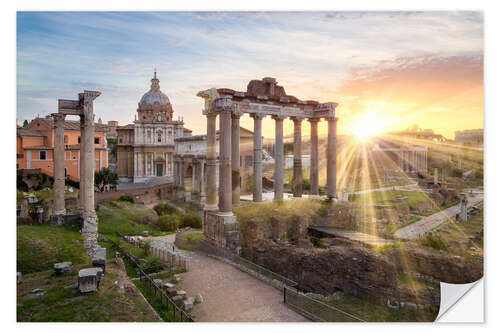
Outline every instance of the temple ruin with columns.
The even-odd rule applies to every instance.
[[[226,88],[213,88],[197,93],[205,102],[203,113],[207,118],[206,158],[207,164],[206,199],[203,215],[203,230],[206,240],[219,247],[235,252],[239,251],[239,237],[237,220],[232,211],[232,205],[239,203],[239,183],[233,180],[239,179],[240,167],[239,157],[240,135],[239,119],[246,112],[254,119],[253,146],[253,202],[262,202],[262,119],[270,115],[275,121],[275,145],[274,196],[275,200],[283,200],[283,119],[290,118],[294,123],[294,144],[293,193],[294,197],[302,197],[301,125],[303,120],[308,120],[311,124],[311,161],[310,174],[312,195],[319,195],[318,178],[318,123],[324,118],[328,123],[327,172],[327,197],[331,199],[336,198],[336,145],[337,119],[334,114],[337,103],[320,103],[316,101],[303,101],[285,93],[284,87],[278,85],[276,79],[268,77],[259,80],[253,80],[249,82],[246,93]],[[220,139],[219,144],[218,201],[216,182],[217,173],[216,136],[216,122],[219,116]]]

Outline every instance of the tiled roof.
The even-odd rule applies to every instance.
[[[72,120],[65,120],[64,124],[64,128],[65,130],[69,130],[80,131],[80,121]],[[43,123],[49,128],[53,128],[54,124],[53,125],[53,120],[50,116],[45,118],[36,118],[33,120],[38,120]],[[103,124],[95,123],[95,132],[107,132],[107,125]]]
[[[117,130],[123,130],[134,129],[134,124],[126,124],[128,125],[118,126],[117,125]]]
[[[33,130],[24,128],[17,128],[17,136],[22,137],[44,137],[44,136],[41,132],[37,130]]]

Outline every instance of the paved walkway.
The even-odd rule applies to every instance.
[[[426,233],[437,227],[446,220],[454,216],[460,212],[460,204],[458,204],[434,214],[423,218],[420,220],[410,225],[397,230],[394,235],[398,238],[409,239],[414,239],[421,236]],[[474,196],[468,196],[469,207],[484,200],[484,194],[479,192],[475,192]]]
[[[300,322],[309,320],[292,310],[283,303],[283,293],[273,287],[234,267],[219,260],[211,258],[199,253],[193,253],[192,257],[196,260],[190,263],[188,272],[181,275],[182,279],[180,285],[190,297],[200,293],[203,298],[203,303],[195,305],[192,313],[196,321],[209,322]]]
[[[175,252],[180,253],[188,258],[188,272],[181,274],[182,280],[179,285],[190,296],[194,296],[199,292],[203,298],[203,303],[195,305],[192,313],[196,321],[209,322],[287,322],[310,321],[292,310],[283,303],[283,293],[273,287],[234,267],[219,260],[208,257],[203,254],[181,250],[175,247]],[[171,251],[175,238],[175,234],[157,237],[150,237],[153,246],[167,249]]]

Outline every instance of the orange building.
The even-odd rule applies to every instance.
[[[36,118],[25,127],[21,128],[17,128],[17,160],[16,158],[17,169],[31,169],[40,168],[42,172],[53,177],[54,168],[53,164],[54,142],[55,131],[52,117],[48,116],[45,118]],[[66,120],[64,126],[65,160],[65,175],[75,181],[79,181],[80,141],[80,121]],[[107,144],[105,138],[106,126],[101,124],[95,123],[95,130],[94,140],[95,150],[95,171],[108,166],[108,157]]]

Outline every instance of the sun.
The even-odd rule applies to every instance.
[[[362,141],[365,141],[370,138],[378,134],[383,130],[384,124],[382,120],[378,117],[375,112],[365,112],[357,118],[353,125],[351,126],[350,131],[357,138]]]

